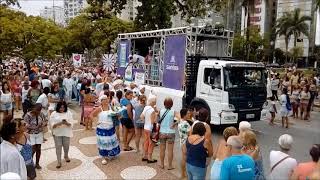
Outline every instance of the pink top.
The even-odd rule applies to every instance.
[[[308,162],[304,163],[299,163],[297,167],[296,167],[294,171],[297,176],[299,180],[305,180],[307,176],[308,176],[314,171],[317,166],[317,163],[313,162]]]

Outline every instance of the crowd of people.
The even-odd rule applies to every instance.
[[[141,160],[149,164],[159,162],[153,156],[154,147],[159,145],[160,155],[159,164],[160,168],[170,170],[174,169],[174,148],[177,131],[182,155],[181,162],[181,178],[195,179],[250,180],[264,180],[268,175],[272,179],[318,179],[320,174],[315,170],[320,167],[320,144],[311,145],[310,153],[312,161],[298,164],[294,158],[288,155],[292,145],[293,140],[291,136],[287,134],[280,136],[278,141],[280,151],[270,151],[270,172],[264,172],[262,154],[257,137],[249,122],[245,121],[240,122],[239,129],[232,127],[227,127],[223,132],[223,138],[218,140],[213,139],[209,122],[209,112],[203,108],[196,111],[194,107],[184,107],[178,113],[172,108],[174,103],[171,97],[164,98],[163,108],[157,107],[157,95],[152,92],[147,94],[145,87],[131,83],[126,85],[121,77],[112,72],[105,72],[102,68],[91,66],[84,66],[80,68],[75,68],[67,62],[57,63],[47,62],[41,65],[13,62],[6,66],[2,66],[0,99],[1,107],[1,160],[0,175],[6,176],[11,173],[16,173],[23,179],[36,179],[36,169],[41,170],[41,145],[46,142],[45,133],[49,132],[53,136],[57,159],[56,169],[62,168],[62,147],[64,154],[64,159],[67,163],[71,161],[69,154],[70,141],[73,136],[72,126],[77,123],[70,109],[70,104],[76,104],[80,106],[81,114],[79,121],[86,131],[96,130],[98,153],[101,158],[101,163],[105,165],[119,156],[121,151],[132,151],[141,152]],[[309,117],[308,111],[309,103],[315,98],[313,82],[302,79],[296,81],[294,72],[290,83],[282,83],[281,89],[284,93],[280,96],[281,114],[288,128],[288,110],[284,112],[283,107],[288,108],[286,104],[290,100],[293,109],[303,105],[302,115],[305,120]],[[274,101],[278,99],[276,86],[274,82],[278,75],[274,75],[271,80],[272,98],[272,104],[271,113],[278,113]],[[16,117],[15,112],[22,110],[24,115],[20,118]],[[294,97],[298,97],[299,103],[293,104]],[[207,168],[210,168],[210,176],[207,176]],[[131,147],[133,143],[136,147]],[[35,154],[35,163],[33,159]]]
[[[274,119],[279,112],[282,119],[282,127],[289,128],[289,121],[288,116],[292,117],[296,119],[306,120],[306,121],[310,120],[310,113],[313,108],[315,99],[320,95],[318,94],[320,85],[320,74],[312,74],[306,77],[303,72],[298,71],[294,66],[293,68],[285,69],[285,73],[284,73],[281,78],[279,73],[276,73],[271,70],[269,71],[269,75],[267,83],[267,89],[268,97],[270,101],[270,110],[269,110],[271,114],[270,125],[274,125]],[[281,105],[279,110],[277,110],[276,105],[276,101],[279,101],[280,105]],[[277,97],[280,91],[281,96]]]

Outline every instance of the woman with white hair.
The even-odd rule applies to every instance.
[[[151,139],[151,134],[153,126],[153,122],[154,124],[156,121],[157,114],[155,110],[156,100],[156,98],[149,98],[148,101],[148,105],[144,107],[144,109],[140,117],[143,121],[144,119],[144,156],[142,159],[142,161],[146,161],[149,163],[154,163],[158,161],[152,158],[153,149],[155,144]]]
[[[113,116],[116,116],[116,113],[111,109],[109,95],[104,95],[99,98],[99,100],[101,105],[97,108],[90,114],[90,119],[94,119],[92,118],[98,116],[98,121],[96,130],[97,140],[97,144],[99,152],[99,155],[103,158],[102,163],[103,165],[107,164],[107,160],[118,156],[120,153],[119,141],[116,135],[116,132],[115,127],[113,123]]]
[[[239,124],[239,135],[240,137],[244,134],[243,133],[249,130],[252,130],[251,125],[248,121],[241,121]]]
[[[272,150],[270,153],[270,167],[271,165],[270,174],[270,179],[272,180],[276,180],[280,177],[283,179],[290,179],[295,167],[297,166],[297,161],[288,154],[292,146],[293,140],[292,136],[291,136],[287,134],[282,134],[279,138],[278,142],[280,146],[280,151],[276,151]]]

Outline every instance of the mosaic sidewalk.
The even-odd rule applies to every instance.
[[[42,152],[40,162],[42,169],[37,172],[37,179],[60,179],[58,180],[67,179],[177,179],[179,174],[178,165],[174,163],[175,169],[170,171],[165,169],[161,169],[157,163],[151,164],[141,161],[142,155],[134,151],[128,152],[122,151],[119,157],[107,163],[106,165],[102,165],[97,149],[95,131],[88,131],[84,130],[84,127],[79,125],[80,113],[79,108],[75,106],[71,106],[71,112],[73,113],[75,121],[73,123],[73,138],[72,136],[69,152],[69,157],[71,158],[71,162],[67,163],[63,160],[61,169],[56,169],[57,162],[53,137],[48,133],[45,135],[48,140],[42,145]],[[154,151],[154,158],[159,160],[159,147],[156,147]],[[15,112],[15,117],[21,117],[21,112]],[[131,147],[135,147],[132,143]]]

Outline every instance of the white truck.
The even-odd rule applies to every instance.
[[[254,121],[265,119],[268,114],[263,110],[266,99],[266,79],[265,66],[259,63],[247,62],[242,61],[231,58],[232,54],[233,32],[222,29],[216,29],[212,27],[190,27],[186,27],[121,34],[118,35],[118,54],[117,73],[124,75],[128,81],[137,80],[146,87],[148,94],[150,91],[157,96],[157,105],[161,107],[165,98],[169,96],[173,98],[174,102],[173,108],[178,111],[185,105],[190,105],[197,109],[206,108],[210,114],[210,123],[214,125],[235,124],[243,120]],[[144,64],[139,60],[131,57],[144,57]]]

